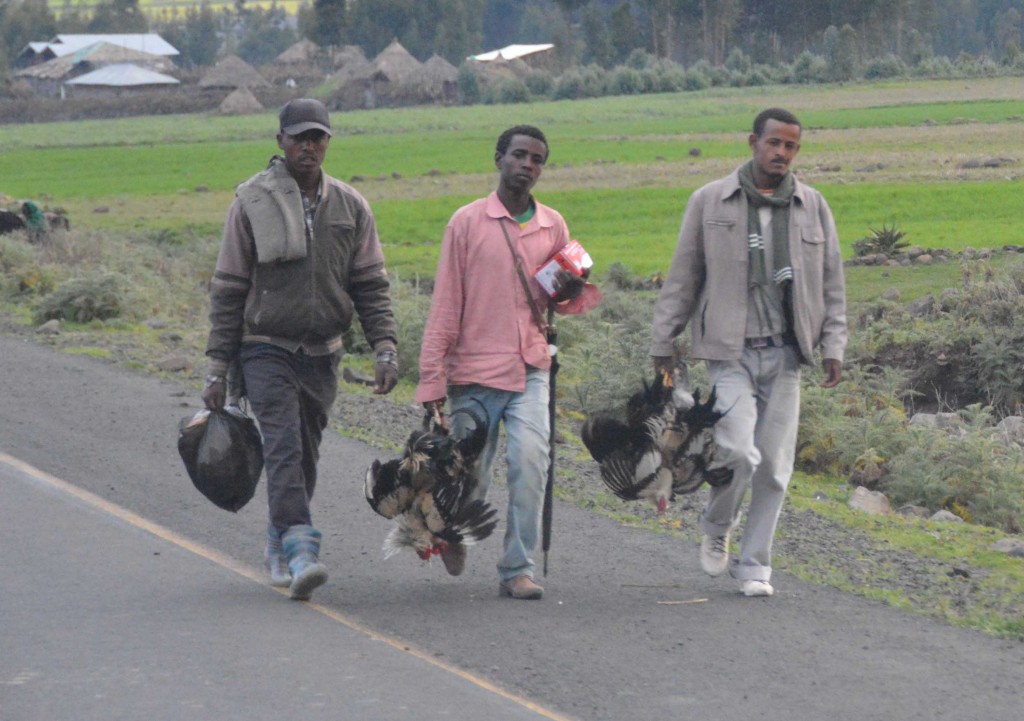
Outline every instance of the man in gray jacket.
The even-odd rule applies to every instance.
[[[312,526],[310,503],[316,484],[319,446],[337,390],[337,366],[343,349],[342,338],[357,314],[367,341],[376,354],[375,393],[390,393],[397,381],[396,329],[382,251],[369,204],[355,189],[327,175],[321,168],[332,136],[327,108],[315,99],[296,99],[282,108],[277,143],[284,157],[274,155],[267,168],[240,185],[228,214],[211,288],[211,329],[206,350],[210,367],[202,400],[211,411],[221,409],[226,402],[228,367],[240,367],[244,387],[263,434],[269,513],[265,559],[272,585],[289,587],[291,598],[305,600],[327,580],[327,570],[319,560],[321,533]]]
[[[734,470],[731,484],[714,488],[699,520],[703,536],[700,551],[701,568],[712,577],[730,571],[746,596],[771,596],[774,590],[771,584],[771,545],[794,463],[800,399],[800,369],[820,349],[825,377],[820,386],[830,388],[839,384],[847,335],[843,268],[834,220],[825,199],[815,190],[795,179],[789,167],[800,149],[801,125],[793,113],[773,107],[756,116],[748,142],[754,157],[732,174],[699,188],[689,199],[672,263],[654,311],[652,353],[656,373],[673,371],[677,338],[689,324],[692,335],[691,356],[705,360],[718,397],[718,410],[728,411],[715,427],[719,463]],[[729,543],[748,487],[752,496],[738,560],[730,569]]]

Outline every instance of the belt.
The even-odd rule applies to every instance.
[[[747,348],[756,349],[771,347],[778,347],[780,348],[784,346],[783,335],[773,335],[775,336],[755,337],[751,337],[745,338],[744,343]]]

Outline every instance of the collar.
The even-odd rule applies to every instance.
[[[731,198],[738,193],[742,194],[739,178],[739,167],[730,174],[722,179],[721,192],[721,200],[725,201]],[[806,198],[807,186],[802,183],[798,178],[794,177],[795,187],[793,199],[799,201],[801,205],[806,205]]]
[[[507,218],[518,224],[498,197],[497,192],[493,191],[486,199],[485,212],[489,218],[496,219]],[[555,220],[548,208],[531,196],[535,207],[535,213],[525,227],[532,227],[535,223],[544,228],[549,228],[555,226]]]

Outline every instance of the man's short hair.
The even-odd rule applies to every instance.
[[[765,127],[768,120],[775,120],[784,124],[795,125],[802,129],[802,125],[794,114],[782,108],[768,108],[760,113],[755,119],[753,125],[753,134],[760,138],[764,132]]]
[[[503,157],[507,151],[512,139],[516,135],[524,135],[538,140],[544,144],[547,151],[545,158],[550,152],[550,147],[543,132],[539,129],[530,125],[518,125],[505,130],[499,137],[496,146],[496,152]]]

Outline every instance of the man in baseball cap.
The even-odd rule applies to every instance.
[[[321,130],[329,136],[332,136],[327,108],[318,100],[310,98],[300,98],[288,102],[282,109],[279,116],[280,122],[280,131],[285,134],[295,136],[312,129]]]
[[[282,155],[273,155],[267,168],[238,186],[235,200],[228,212],[210,292],[211,326],[207,348],[209,374],[202,397],[207,409],[218,411],[241,392],[240,384],[227,382],[239,372],[244,382],[244,392],[261,427],[269,513],[264,558],[272,586],[288,587],[291,598],[306,601],[329,577],[320,557],[322,533],[313,526],[311,503],[316,486],[320,444],[338,389],[337,367],[344,349],[342,340],[356,318],[376,359],[374,393],[388,394],[398,381],[397,329],[391,305],[388,275],[372,209],[356,189],[324,172],[322,167],[332,136],[327,108],[315,98],[291,100],[279,113],[280,131],[275,138]]]

